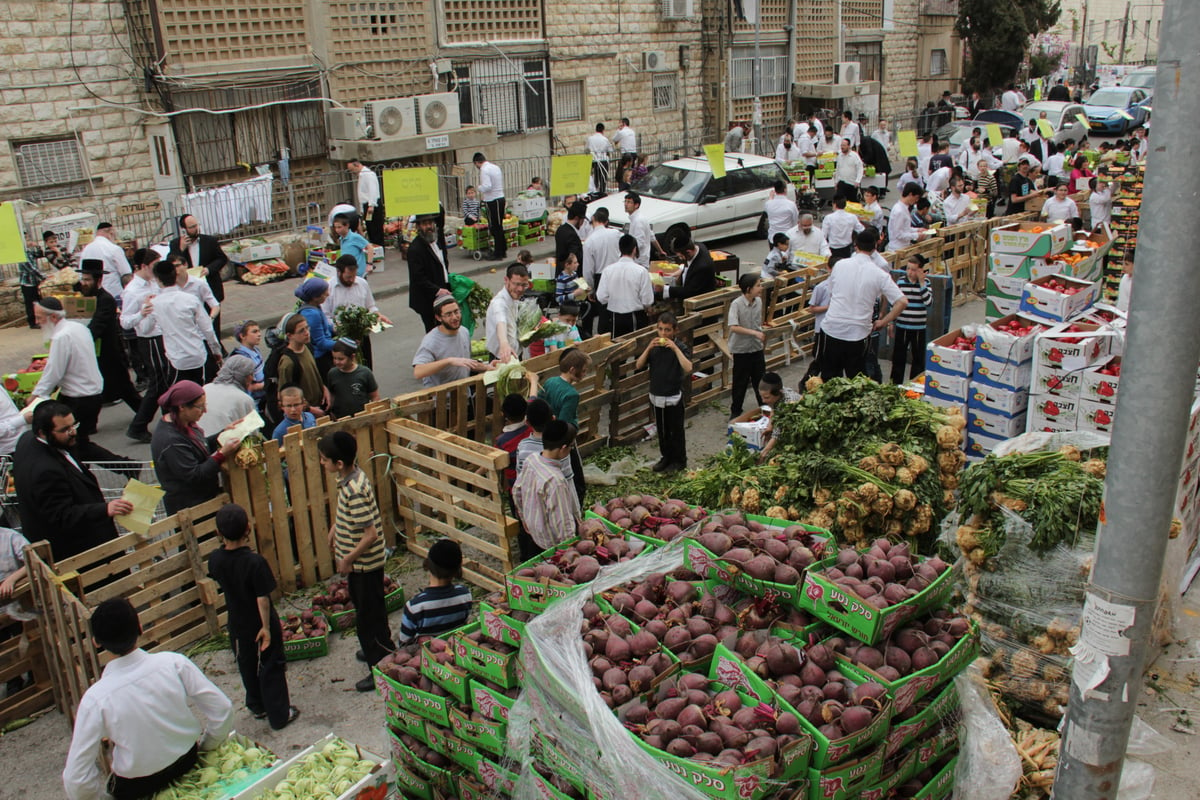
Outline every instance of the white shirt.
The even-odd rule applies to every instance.
[[[971,211],[971,200],[967,195],[950,193],[943,199],[943,210],[946,220],[947,225],[953,225],[963,220],[966,215]]]
[[[132,269],[122,247],[104,236],[96,235],[92,241],[84,247],[80,254],[78,263],[82,264],[84,259],[98,259],[104,263],[104,271],[101,286],[116,299],[120,299],[123,291],[121,277],[132,273]]]
[[[973,178],[978,177],[979,171],[979,162],[986,160],[991,161],[990,157],[986,150],[982,149],[978,150],[973,150],[969,147],[964,147],[960,152],[956,162],[963,168],[964,174]]]
[[[1003,139],[1001,144],[1002,160],[1005,164],[1015,163],[1020,155],[1019,146],[1019,140],[1012,137],[1008,137]]]
[[[19,438],[29,427],[21,413],[14,403],[7,391],[0,392],[0,455],[11,455]]]
[[[377,313],[378,308],[368,283],[362,276],[355,276],[354,283],[349,287],[344,286],[340,280],[334,280],[330,285],[329,295],[322,305],[323,312],[332,320],[337,309],[343,306],[358,306]]]
[[[644,267],[648,268],[652,250],[653,233],[649,223],[645,221],[639,209],[629,216],[628,233],[636,239],[638,244],[638,253],[636,261]]]
[[[775,154],[775,160],[782,164],[801,160],[803,151],[794,141],[790,147],[781,142],[777,147]]]
[[[140,338],[150,338],[163,335],[156,318],[152,314],[143,316],[141,310],[146,301],[153,298],[158,294],[160,287],[156,282],[149,281],[136,274],[125,289],[120,316],[120,325],[127,330],[133,330]]]
[[[840,134],[843,139],[848,139],[851,143],[851,147],[858,147],[861,143],[861,129],[858,124],[852,121],[843,125]]]
[[[822,222],[822,232],[830,248],[841,248],[852,244],[855,233],[863,230],[864,226],[856,216],[844,210],[836,210],[824,218]]]
[[[155,317],[163,333],[163,344],[168,359],[176,370],[187,370],[199,368],[205,364],[209,352],[218,353],[220,349],[209,318],[201,302],[193,295],[181,290],[176,286],[162,288],[154,300],[154,306],[150,316]]]
[[[796,204],[785,195],[772,194],[765,203],[764,208],[767,218],[768,227],[767,236],[767,243],[772,245],[775,233],[785,232],[790,228],[797,227],[799,220],[799,213]]]
[[[941,194],[948,189],[952,172],[951,167],[941,167],[930,174],[925,185],[928,192],[933,193]]]
[[[619,241],[622,234],[620,230],[606,226],[592,226],[591,232],[583,244],[582,276],[590,288],[595,289],[597,276],[601,275],[607,265],[613,263],[620,258]]]
[[[802,155],[806,153],[811,153],[815,154],[804,158],[806,165],[811,166],[815,166],[817,162],[816,156],[821,150],[818,139],[805,134],[796,138],[795,142]]]
[[[110,739],[112,746],[112,772],[126,778],[144,777],[160,771],[176,761],[198,741],[202,750],[212,749],[226,738],[232,726],[232,701],[189,660],[173,651],[151,654],[139,649],[106,664],[100,680],[87,689],[79,705],[71,744],[63,774],[64,789],[69,800],[98,800],[109,797],[105,778],[97,764],[102,738]],[[204,726],[190,709],[188,703],[194,704],[204,719]]]
[[[1080,216],[1077,204],[1069,196],[1060,202],[1054,195],[1045,201],[1041,213],[1050,222],[1060,222],[1072,219]]]
[[[637,135],[633,128],[626,126],[619,128],[614,134],[612,141],[613,146],[619,148],[622,153],[637,153]]]
[[[184,292],[198,298],[207,311],[220,306],[206,280],[194,278],[189,275],[187,283],[182,286],[177,286]]]
[[[918,173],[922,176],[927,176],[929,173],[929,163],[932,156],[932,143],[920,142],[918,145]]]
[[[885,129],[878,129],[878,128],[871,133],[871,137],[881,144],[886,150],[891,148],[891,135],[889,131]]]
[[[1103,223],[1111,222],[1112,195],[1111,186],[1107,186],[1103,191],[1098,186],[1097,190],[1090,193],[1088,200],[1091,213],[1091,224],[1093,228]]]
[[[499,358],[502,343],[498,328],[502,322],[505,326],[505,337],[514,356],[520,358],[521,348],[519,338],[517,307],[518,303],[505,288],[501,288],[494,296],[488,306],[486,314],[486,344],[489,352]]]
[[[31,394],[35,397],[49,398],[57,387],[63,395],[73,398],[82,398],[100,395],[103,390],[103,381],[97,361],[94,340],[88,328],[80,322],[65,319],[55,323],[51,337],[49,355],[41,377]]]
[[[877,231],[882,232],[885,221],[885,216],[881,206],[877,201],[870,203],[863,203],[864,209],[872,212],[872,218],[870,223]]]
[[[816,128],[816,137],[817,141],[824,141],[824,127],[820,119],[815,116],[809,120],[809,125]]]
[[[1044,162],[1044,172],[1048,175],[1052,175],[1064,180],[1068,176],[1064,172],[1065,162],[1065,158],[1064,154],[1060,152],[1049,156]]]
[[[860,184],[863,178],[864,172],[863,162],[857,153],[852,150],[850,152],[838,154],[836,164],[834,177],[835,181],[848,183],[856,186]]]
[[[871,257],[857,251],[852,257],[839,261],[830,274],[830,304],[822,325],[823,332],[828,336],[845,342],[856,342],[866,339],[871,333],[875,302],[881,294],[892,303],[896,303],[903,297],[903,293],[887,273],[879,269]]]
[[[1030,164],[1031,168],[1040,168],[1042,162],[1030,152],[1026,153],[1022,154],[1018,157],[1018,162],[1024,161]]]
[[[1021,102],[1020,95],[1014,90],[1006,90],[1001,97],[1001,108],[1006,111],[1013,112],[1017,112],[1021,106]]]
[[[364,166],[358,174],[357,185],[357,197],[360,211],[363,206],[377,206],[380,198],[380,188],[378,176],[370,169]]]
[[[1120,279],[1118,289],[1118,294],[1116,304],[1116,308],[1124,313],[1128,314],[1132,291],[1132,276],[1123,274]]]
[[[888,252],[899,250],[916,242],[920,232],[912,224],[910,213],[912,209],[901,200],[894,205],[890,214],[888,228],[889,235]]]
[[[490,202],[505,197],[503,172],[498,166],[489,161],[485,161],[479,168],[479,183],[478,188],[483,202]]]
[[[619,260],[607,266],[604,271],[604,277],[597,292],[599,302],[607,305],[611,313],[630,313],[643,310],[654,303],[654,294],[648,270],[638,262],[626,256],[622,256]]]
[[[814,225],[807,234],[802,233],[798,225],[786,232],[789,238],[789,246],[792,251],[824,256],[829,256],[831,251],[824,234],[820,228]]]
[[[801,137],[807,134],[808,122],[801,121],[793,124],[792,130],[793,140],[799,142]]]
[[[613,149],[611,143],[603,133],[596,131],[587,138],[586,143],[588,151],[592,156],[594,161],[607,161]]]

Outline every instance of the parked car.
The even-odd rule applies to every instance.
[[[733,153],[725,156],[726,176],[716,179],[706,158],[689,157],[669,161],[655,168],[630,187],[642,197],[641,212],[665,250],[673,252],[675,242],[684,237],[694,237],[705,241],[758,231],[765,236],[766,220],[763,207],[776,181],[784,181],[789,197],[795,200],[794,188],[782,167],[772,159],[760,156]],[[625,225],[629,221],[624,206],[625,192],[617,192],[588,204],[589,218],[597,208],[607,208],[611,225]]]
[[[1154,93],[1156,76],[1156,67],[1153,66],[1140,68],[1129,73],[1124,77],[1121,83],[1122,86],[1142,89],[1146,93],[1147,99],[1152,98]]]
[[[1077,143],[1082,141],[1087,135],[1089,128],[1079,121],[1078,115],[1084,114],[1084,108],[1081,104],[1057,101],[1038,101],[1026,105],[1021,112],[1025,127],[1029,121],[1038,118],[1044,110],[1047,114],[1047,120],[1056,132],[1050,141],[1057,145],[1068,139],[1072,139]]]
[[[981,128],[982,140],[988,140],[987,126],[994,123],[980,122],[976,120],[961,120],[939,130],[939,141],[948,141],[950,145],[949,155],[956,159],[970,139],[975,128]],[[1015,127],[1005,124],[999,124],[1002,134],[1006,138],[1016,137],[1018,131]],[[1000,158],[1002,151],[1002,143],[989,143],[996,158]],[[943,131],[950,131],[947,135],[943,136]]]
[[[1100,89],[1091,95],[1084,107],[1089,123],[1090,131],[1094,133],[1122,135],[1145,123],[1147,112],[1144,104],[1148,96],[1144,89],[1126,86],[1115,86]],[[1119,112],[1125,112],[1130,118],[1125,117]]]
[[[1023,124],[1021,115],[998,109],[988,109],[978,113],[974,119],[966,121],[958,120],[939,127],[935,132],[940,141],[952,136],[961,124],[968,124],[973,127],[986,128],[987,124],[995,123],[1001,125],[1002,129],[1006,127],[1020,130]]]

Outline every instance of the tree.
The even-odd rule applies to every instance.
[[[1001,88],[1014,79],[1025,57],[1033,37],[1047,30],[1057,22],[1061,12],[1060,4],[1055,0],[960,0],[958,16],[955,27],[957,35],[964,41],[968,54],[964,67],[964,88],[969,91],[989,92]]]

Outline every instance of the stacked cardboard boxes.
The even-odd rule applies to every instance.
[[[1085,380],[1092,370],[1108,357],[1117,333],[1113,328],[1092,323],[1073,322],[1056,325],[1036,337],[1028,431],[1061,432],[1086,429],[1108,431],[1108,426],[1081,425]]]
[[[986,289],[986,318],[989,322],[1020,310],[1023,290],[1026,283],[1039,281],[1050,276],[1062,276],[1089,281],[1098,280],[1103,259],[1111,245],[1111,236],[1104,230],[1085,237],[1073,238],[1070,227],[1065,224],[1053,225],[1029,222],[1004,226],[993,231],[990,238],[989,266]]]
[[[960,327],[930,342],[927,346],[924,397],[930,403],[943,407],[956,407],[965,415],[975,355],[973,334],[968,337]]]
[[[1035,337],[1045,327],[1037,318],[1013,313],[981,327],[977,333],[968,407],[967,452],[970,458],[983,458],[1003,441],[1024,432],[1028,405]]]
[[[1144,179],[1144,165],[1115,165],[1109,168],[1109,174],[1114,180],[1112,215],[1111,226],[1114,238],[1104,271],[1104,299],[1111,302],[1116,300],[1125,252],[1136,247],[1138,226]]]

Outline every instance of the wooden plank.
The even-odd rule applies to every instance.
[[[281,592],[290,593],[297,589],[295,549],[292,544],[291,524],[282,465],[283,453],[276,440],[272,439],[264,443],[264,456],[266,460],[266,479],[270,504],[269,529],[265,529],[260,525],[257,532],[260,541],[269,536],[272,541],[277,563],[277,576]]]
[[[272,516],[272,504],[270,499],[266,468],[266,464],[260,464],[247,471],[251,500],[251,504],[246,510],[251,523],[251,529],[256,551],[266,560],[273,575],[280,575],[281,569]]]
[[[434,506],[451,516],[473,525],[484,526],[493,520],[488,515],[489,508],[487,501],[491,499],[493,508],[498,502],[498,492],[492,492],[480,502],[470,499],[469,493],[458,491],[452,484],[433,478],[424,471],[393,463],[393,473],[418,483],[424,491],[419,492],[418,496],[423,504]],[[445,497],[454,498],[451,500],[442,499]]]
[[[327,475],[321,466],[317,446],[318,439],[325,433],[310,429],[301,434],[301,444],[303,456],[303,469],[307,485],[308,509],[311,519],[312,540],[311,545],[314,552],[317,580],[329,579],[334,574],[332,550],[329,545],[328,534],[336,508],[336,478]]]
[[[399,420],[389,425],[389,432],[397,435],[402,440],[426,447],[440,453],[445,453],[455,458],[469,463],[473,466],[488,469],[501,470],[506,466],[509,454],[500,449],[406,420]]]
[[[207,569],[200,553],[199,547],[192,530],[190,509],[184,509],[179,513],[184,529],[184,538],[188,562],[192,572],[192,579],[198,586],[207,579]],[[217,635],[220,631],[216,619],[215,607],[210,604],[202,604],[204,614],[210,635]],[[197,594],[203,603],[202,593],[197,590]]]
[[[442,462],[413,448],[406,448],[399,445],[391,445],[393,458],[392,463],[394,468],[397,462],[408,462],[416,467],[431,470],[437,469],[443,473],[446,477],[472,484],[483,484],[482,478],[476,470],[469,470]]]
[[[291,508],[298,511],[290,516],[291,525],[294,529],[294,535],[296,558],[300,566],[300,582],[306,586],[313,586],[317,581],[316,551],[313,546],[314,535],[327,536],[328,529],[321,530],[314,534],[312,518],[307,511],[310,504],[307,487],[308,483],[304,468],[305,460],[299,435],[295,433],[285,436],[283,445],[288,466],[288,484],[292,501]]]

